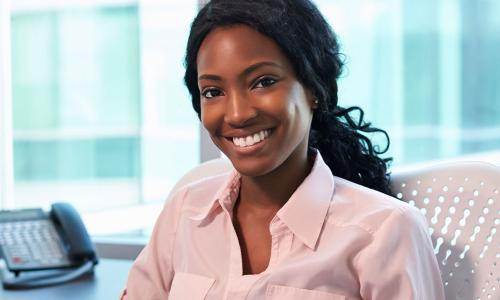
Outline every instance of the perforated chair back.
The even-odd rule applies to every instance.
[[[430,230],[435,251],[441,271],[447,299],[472,299],[476,300],[489,299],[500,300],[500,274],[499,270],[500,250],[500,238],[497,232],[500,222],[500,168],[486,163],[474,162],[460,162],[451,164],[444,164],[424,169],[396,173],[391,176],[391,187],[397,197],[417,207],[426,217],[430,226]]]

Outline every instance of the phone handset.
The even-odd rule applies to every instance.
[[[51,224],[52,230],[57,237],[58,242],[51,245],[59,258],[52,263],[42,262],[31,262],[29,258],[23,266],[17,266],[12,259],[8,259],[8,265],[9,269],[15,273],[17,277],[9,278],[4,277],[2,280],[4,288],[9,289],[26,289],[58,284],[72,280],[77,278],[84,274],[92,272],[94,267],[98,262],[95,248],[79,215],[75,209],[68,203],[54,203],[47,218]],[[24,213],[28,222],[32,222],[32,212]],[[12,221],[16,220],[19,225],[20,218],[14,217]],[[34,222],[45,222],[36,217]],[[9,252],[4,249],[4,255]],[[17,275],[22,272],[22,277]],[[25,272],[27,271],[37,271],[35,272]],[[45,246],[43,243],[39,246]],[[59,248],[60,254],[56,248]],[[13,263],[10,267],[9,263]]]
[[[69,259],[76,264],[83,263],[87,261],[91,261],[95,264],[98,262],[95,248],[85,227],[84,224],[76,210],[69,203],[56,203],[51,206],[50,217],[54,222],[55,226],[64,242]]]

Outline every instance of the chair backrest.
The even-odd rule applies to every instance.
[[[420,209],[427,219],[435,251],[441,271],[447,299],[472,299],[477,300],[500,299],[500,239],[497,231],[500,224],[500,168],[489,164],[477,162],[456,162],[391,174],[391,188],[397,197]],[[219,158],[203,163],[184,175],[172,190],[207,176],[211,176],[227,172],[233,168],[228,160]]]
[[[441,271],[447,299],[500,299],[500,274],[499,270],[500,256],[500,240],[498,230],[500,223],[500,168],[486,163],[474,162],[457,162],[428,167],[417,170],[396,173],[391,176],[391,187],[397,197],[417,207],[426,217],[429,224],[435,251]]]

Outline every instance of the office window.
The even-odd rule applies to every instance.
[[[118,178],[137,179],[139,175],[140,155],[140,144],[139,131],[141,119],[138,17],[136,6],[52,11],[14,14],[12,18],[12,59],[14,154],[14,172],[16,183],[53,182],[58,185],[66,181]]]
[[[189,25],[198,8],[198,1],[98,1],[37,2],[26,1],[11,1],[10,28],[12,103],[13,191],[13,208],[46,206],[55,201],[69,201],[85,214],[104,213],[113,224],[121,221],[112,219],[112,212],[123,209],[151,205],[149,211],[159,210],[172,186],[184,173],[199,162],[199,125],[182,80],[184,69],[182,63]],[[111,233],[121,228],[108,226],[102,219],[97,224],[90,224],[91,231]],[[125,231],[152,225],[151,215],[144,215],[134,226],[122,227]]]
[[[394,166],[480,153],[486,157],[494,157],[494,162],[500,163],[500,71],[497,63],[500,50],[500,3],[494,0],[470,1],[355,0],[315,1],[327,17],[340,39],[347,63],[343,77],[339,84],[340,93],[339,102],[343,106],[357,105],[364,108],[367,116],[376,126],[386,129],[391,137],[391,148],[388,154],[394,157]]]

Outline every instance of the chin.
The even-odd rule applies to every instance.
[[[232,159],[231,161],[233,166],[242,176],[253,177],[257,177],[265,175],[273,171],[276,168],[273,165],[265,162],[260,159],[256,160],[250,159]]]

